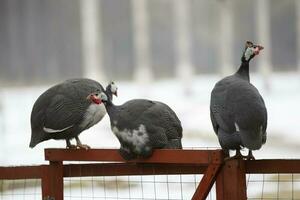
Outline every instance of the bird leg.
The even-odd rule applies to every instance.
[[[252,150],[249,150],[249,152],[246,158],[248,160],[255,160],[255,158],[252,153]]]
[[[81,142],[78,137],[79,136],[75,137],[77,145],[76,146],[77,148],[82,149],[87,149],[85,150],[90,149],[90,146],[83,144]]]
[[[236,149],[236,154],[235,155],[231,157],[229,156],[227,157],[224,159],[225,161],[235,159],[242,159],[246,158],[246,157],[242,155],[239,149]],[[229,155],[229,151],[228,154]]]
[[[125,147],[121,147],[119,150],[119,154],[121,155],[123,159],[127,160],[131,160],[136,158],[136,155],[131,152],[130,151],[129,149]]]
[[[66,139],[66,148],[69,149],[76,149],[76,145],[73,145],[71,144],[69,139]]]
[[[227,149],[223,149],[224,159],[226,160],[230,158],[229,150]]]

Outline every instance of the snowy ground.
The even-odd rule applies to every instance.
[[[209,114],[209,109],[210,93],[216,81],[222,77],[216,76],[199,76],[194,78],[191,85],[187,88],[179,80],[169,80],[157,81],[152,84],[147,86],[138,84],[131,82],[118,82],[119,91],[119,97],[115,99],[115,104],[120,104],[128,100],[135,98],[145,98],[162,101],[166,103],[175,110],[182,122],[184,131],[183,144],[184,148],[197,147],[218,147],[218,141],[212,129]],[[261,150],[254,153],[257,158],[300,158],[300,151],[299,153],[300,141],[299,137],[300,131],[300,108],[299,104],[300,100],[300,79],[299,74],[274,74],[271,78],[271,92],[264,91],[262,77],[255,74],[251,76],[251,81],[260,91],[265,100],[268,111],[269,118],[268,123],[268,138],[267,143]],[[21,88],[3,88],[0,92],[0,96],[2,101],[0,105],[0,131],[2,144],[0,147],[0,165],[17,165],[38,164],[45,163],[43,153],[43,149],[47,147],[65,147],[65,141],[48,141],[40,144],[33,149],[28,148],[30,137],[30,113],[34,102],[39,95],[50,86],[41,86],[43,87]],[[119,143],[110,130],[108,116],[106,116],[103,121],[86,131],[80,135],[81,140],[94,148],[104,148],[119,147]]]

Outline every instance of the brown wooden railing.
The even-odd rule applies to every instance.
[[[214,183],[216,183],[216,196],[217,200],[240,200],[247,199],[246,184],[246,174],[261,173],[300,173],[300,160],[262,160],[246,161],[233,159],[224,162],[222,150],[155,150],[152,157],[145,159],[140,159],[127,162],[123,160],[116,149],[92,149],[88,150],[50,149],[45,149],[45,159],[49,161],[49,165],[8,167],[0,167],[0,179],[26,179],[33,178],[42,180],[42,192],[43,200],[62,200],[64,195],[63,186],[63,177],[105,176],[137,175],[190,174],[204,174],[192,198],[193,200],[206,198]],[[63,164],[64,161],[88,161],[93,163],[67,164]]]

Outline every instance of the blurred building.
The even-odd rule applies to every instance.
[[[145,65],[151,72],[153,77],[157,79],[172,77],[177,75],[178,65],[188,66],[190,72],[194,74],[213,73],[221,73],[223,69],[232,70],[239,65],[241,51],[246,40],[252,40],[267,45],[268,59],[272,72],[287,71],[294,71],[298,69],[299,42],[300,32],[299,18],[300,7],[296,0],[265,0],[259,1],[219,0],[102,0],[0,0],[0,85],[24,85],[47,84],[73,77],[90,76],[88,72],[97,73],[96,78],[101,75],[108,79],[121,80],[132,80],[139,65]],[[265,3],[263,9],[268,9],[268,13],[256,8],[262,1]],[[226,64],[233,69],[223,68]],[[264,24],[259,22],[265,18]],[[94,59],[96,62],[86,62]],[[258,70],[255,63],[254,70]],[[266,34],[262,38],[260,34]]]

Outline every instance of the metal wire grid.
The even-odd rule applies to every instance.
[[[129,200],[141,200],[139,199],[148,200],[189,200],[191,199],[203,176],[204,175],[154,175],[153,171],[153,175],[123,176],[110,176],[102,177],[96,176],[90,177],[64,178],[64,200],[80,199],[85,200],[97,199],[101,200],[106,199],[110,200],[111,199],[118,200],[116,199]],[[216,200],[215,185],[214,185],[206,200]],[[188,147],[183,149],[202,150],[206,150],[215,149],[215,147]],[[80,161],[76,162],[65,162],[69,164],[81,164],[86,162]]]
[[[64,178],[64,199],[67,200],[78,199],[82,200],[103,199],[108,199],[136,200],[140,199],[151,200],[149,199],[165,200],[169,199],[174,200],[191,199],[203,175],[150,175],[148,176],[120,176],[98,177],[88,177],[68,178]],[[23,179],[21,180],[0,180],[0,200],[37,200],[41,199],[41,181],[38,179]],[[216,199],[215,194],[215,189],[213,188],[208,197],[207,200],[211,200]]]
[[[152,199],[161,200],[183,200],[191,199],[203,175],[149,175],[147,176],[123,176],[101,177],[90,177],[68,178],[64,178],[64,200],[79,199],[85,200],[98,199],[111,199],[134,200],[143,199],[148,200]],[[216,199],[215,194],[215,189],[214,186],[207,199],[208,200],[212,200]]]
[[[37,179],[26,179],[22,180],[0,180],[0,200],[40,200],[42,195],[41,188],[41,180]]]
[[[269,199],[276,200],[300,200],[300,174],[247,174],[247,193],[248,199],[255,200],[271,200]]]

